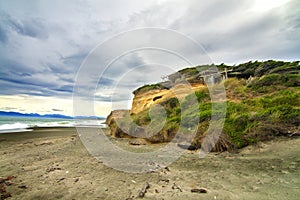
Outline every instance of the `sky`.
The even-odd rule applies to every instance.
[[[292,61],[300,60],[300,1],[296,0],[185,0],[153,0],[149,1],[129,0],[63,0],[30,0],[26,1],[20,0],[0,0],[0,110],[28,113],[58,113],[68,115],[88,115],[107,116],[112,109],[130,108],[133,96],[131,92],[138,87],[147,84],[162,81],[162,77],[175,71],[191,65],[217,63],[236,64],[253,60],[267,60],[271,59]],[[74,112],[79,106],[81,111]]]

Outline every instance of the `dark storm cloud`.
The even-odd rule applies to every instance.
[[[131,1],[126,4],[122,1],[44,1],[37,3],[33,1],[0,1],[0,74],[1,94],[13,95],[20,94],[61,97],[72,96],[74,84],[82,74],[76,74],[82,63],[94,47],[118,33],[141,27],[158,27],[174,29],[192,38],[201,43],[213,62],[237,63],[255,59],[278,59],[299,60],[300,42],[300,2],[296,0],[291,1],[280,8],[275,8],[264,12],[260,12],[251,10],[256,1],[250,0],[222,0],[200,1],[196,0],[184,1],[165,1],[157,2]],[[110,101],[113,95],[116,102],[130,98],[131,90],[145,84],[160,81],[160,76],[174,72],[163,68],[146,65],[150,63],[157,63],[175,67],[177,70],[188,65],[171,56],[161,52],[153,53],[135,52],[119,58],[109,66],[106,60],[102,60],[101,53],[91,58],[90,62],[94,65],[84,76],[83,83],[79,84],[82,96],[87,96],[92,93],[97,92],[96,98],[100,101]],[[161,45],[171,43],[174,47],[178,47],[178,51],[195,57],[199,56],[199,50],[186,48],[178,41],[168,41],[173,39],[161,36]],[[132,42],[143,41],[144,38],[133,37],[122,45],[127,45]],[[107,53],[115,51],[123,46],[116,46],[111,49],[106,49]],[[145,38],[150,37],[150,35],[145,34]],[[103,75],[98,73],[104,71]],[[115,87],[115,91],[111,92]]]

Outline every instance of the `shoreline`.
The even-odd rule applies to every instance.
[[[73,138],[78,135],[75,128],[38,128],[30,132],[0,134],[0,138],[7,139],[0,142],[0,177],[5,178],[9,176],[15,176],[10,181],[11,185],[5,185],[6,189],[11,195],[11,199],[123,199],[130,198],[135,199],[147,182],[150,186],[143,199],[280,199],[296,199],[300,194],[299,166],[300,138],[287,139],[281,138],[242,149],[238,155],[226,152],[220,153],[210,153],[204,159],[199,159],[199,151],[187,151],[176,161],[166,168],[160,168],[153,173],[133,174],[123,172],[107,167],[100,161],[90,156],[79,139],[74,142]],[[128,144],[128,139],[112,138],[113,142],[121,147],[126,147],[139,150],[149,148],[160,148],[160,145],[145,145],[133,146]],[[203,188],[207,189],[207,193],[195,193],[190,190]]]

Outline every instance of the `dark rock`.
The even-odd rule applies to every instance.
[[[137,141],[129,141],[128,144],[130,145],[137,146],[141,145],[141,143]]]
[[[11,193],[6,193],[8,192],[1,194],[1,200],[8,199],[6,198],[12,197]]]
[[[177,146],[183,149],[191,150],[191,151],[199,149],[194,145],[189,145],[181,144],[177,144]]]
[[[9,181],[5,181],[5,184],[8,186],[13,185],[13,182]]]
[[[197,188],[195,189],[191,189],[191,192],[194,193],[208,193],[208,190],[204,188]]]
[[[24,184],[21,185],[19,185],[18,188],[25,189],[29,188]]]
[[[0,185],[0,193],[5,193],[6,192],[6,188],[3,183]]]

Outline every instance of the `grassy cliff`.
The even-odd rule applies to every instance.
[[[285,136],[290,137],[299,135],[300,125],[300,73],[299,62],[265,61],[267,62],[250,62],[234,66],[229,66],[222,64],[217,66],[219,70],[229,69],[229,78],[217,83],[214,87],[224,83],[226,90],[226,112],[225,121],[220,139],[214,149],[218,151],[227,150],[233,148],[240,148],[260,141],[269,140],[278,136]],[[168,99],[160,104],[165,108],[167,118],[164,127],[154,136],[148,139],[153,142],[165,142],[169,141],[177,134],[180,126],[185,134],[189,134],[190,127],[197,125],[197,133],[193,141],[194,146],[200,147],[209,125],[213,104],[218,114],[218,104],[223,104],[219,102],[212,102],[207,87],[196,92],[197,104],[193,101],[194,94],[188,95],[184,99],[180,100],[173,98]],[[169,86],[176,85],[183,77],[190,82],[195,82],[200,81],[198,75],[200,69],[209,69],[210,65],[182,69],[176,74],[170,75]],[[147,109],[131,116],[133,122],[143,127],[145,127],[151,123],[151,119],[149,115],[149,109]],[[134,94],[155,89],[163,88],[162,84],[159,83],[154,85],[144,86],[134,91]]]

